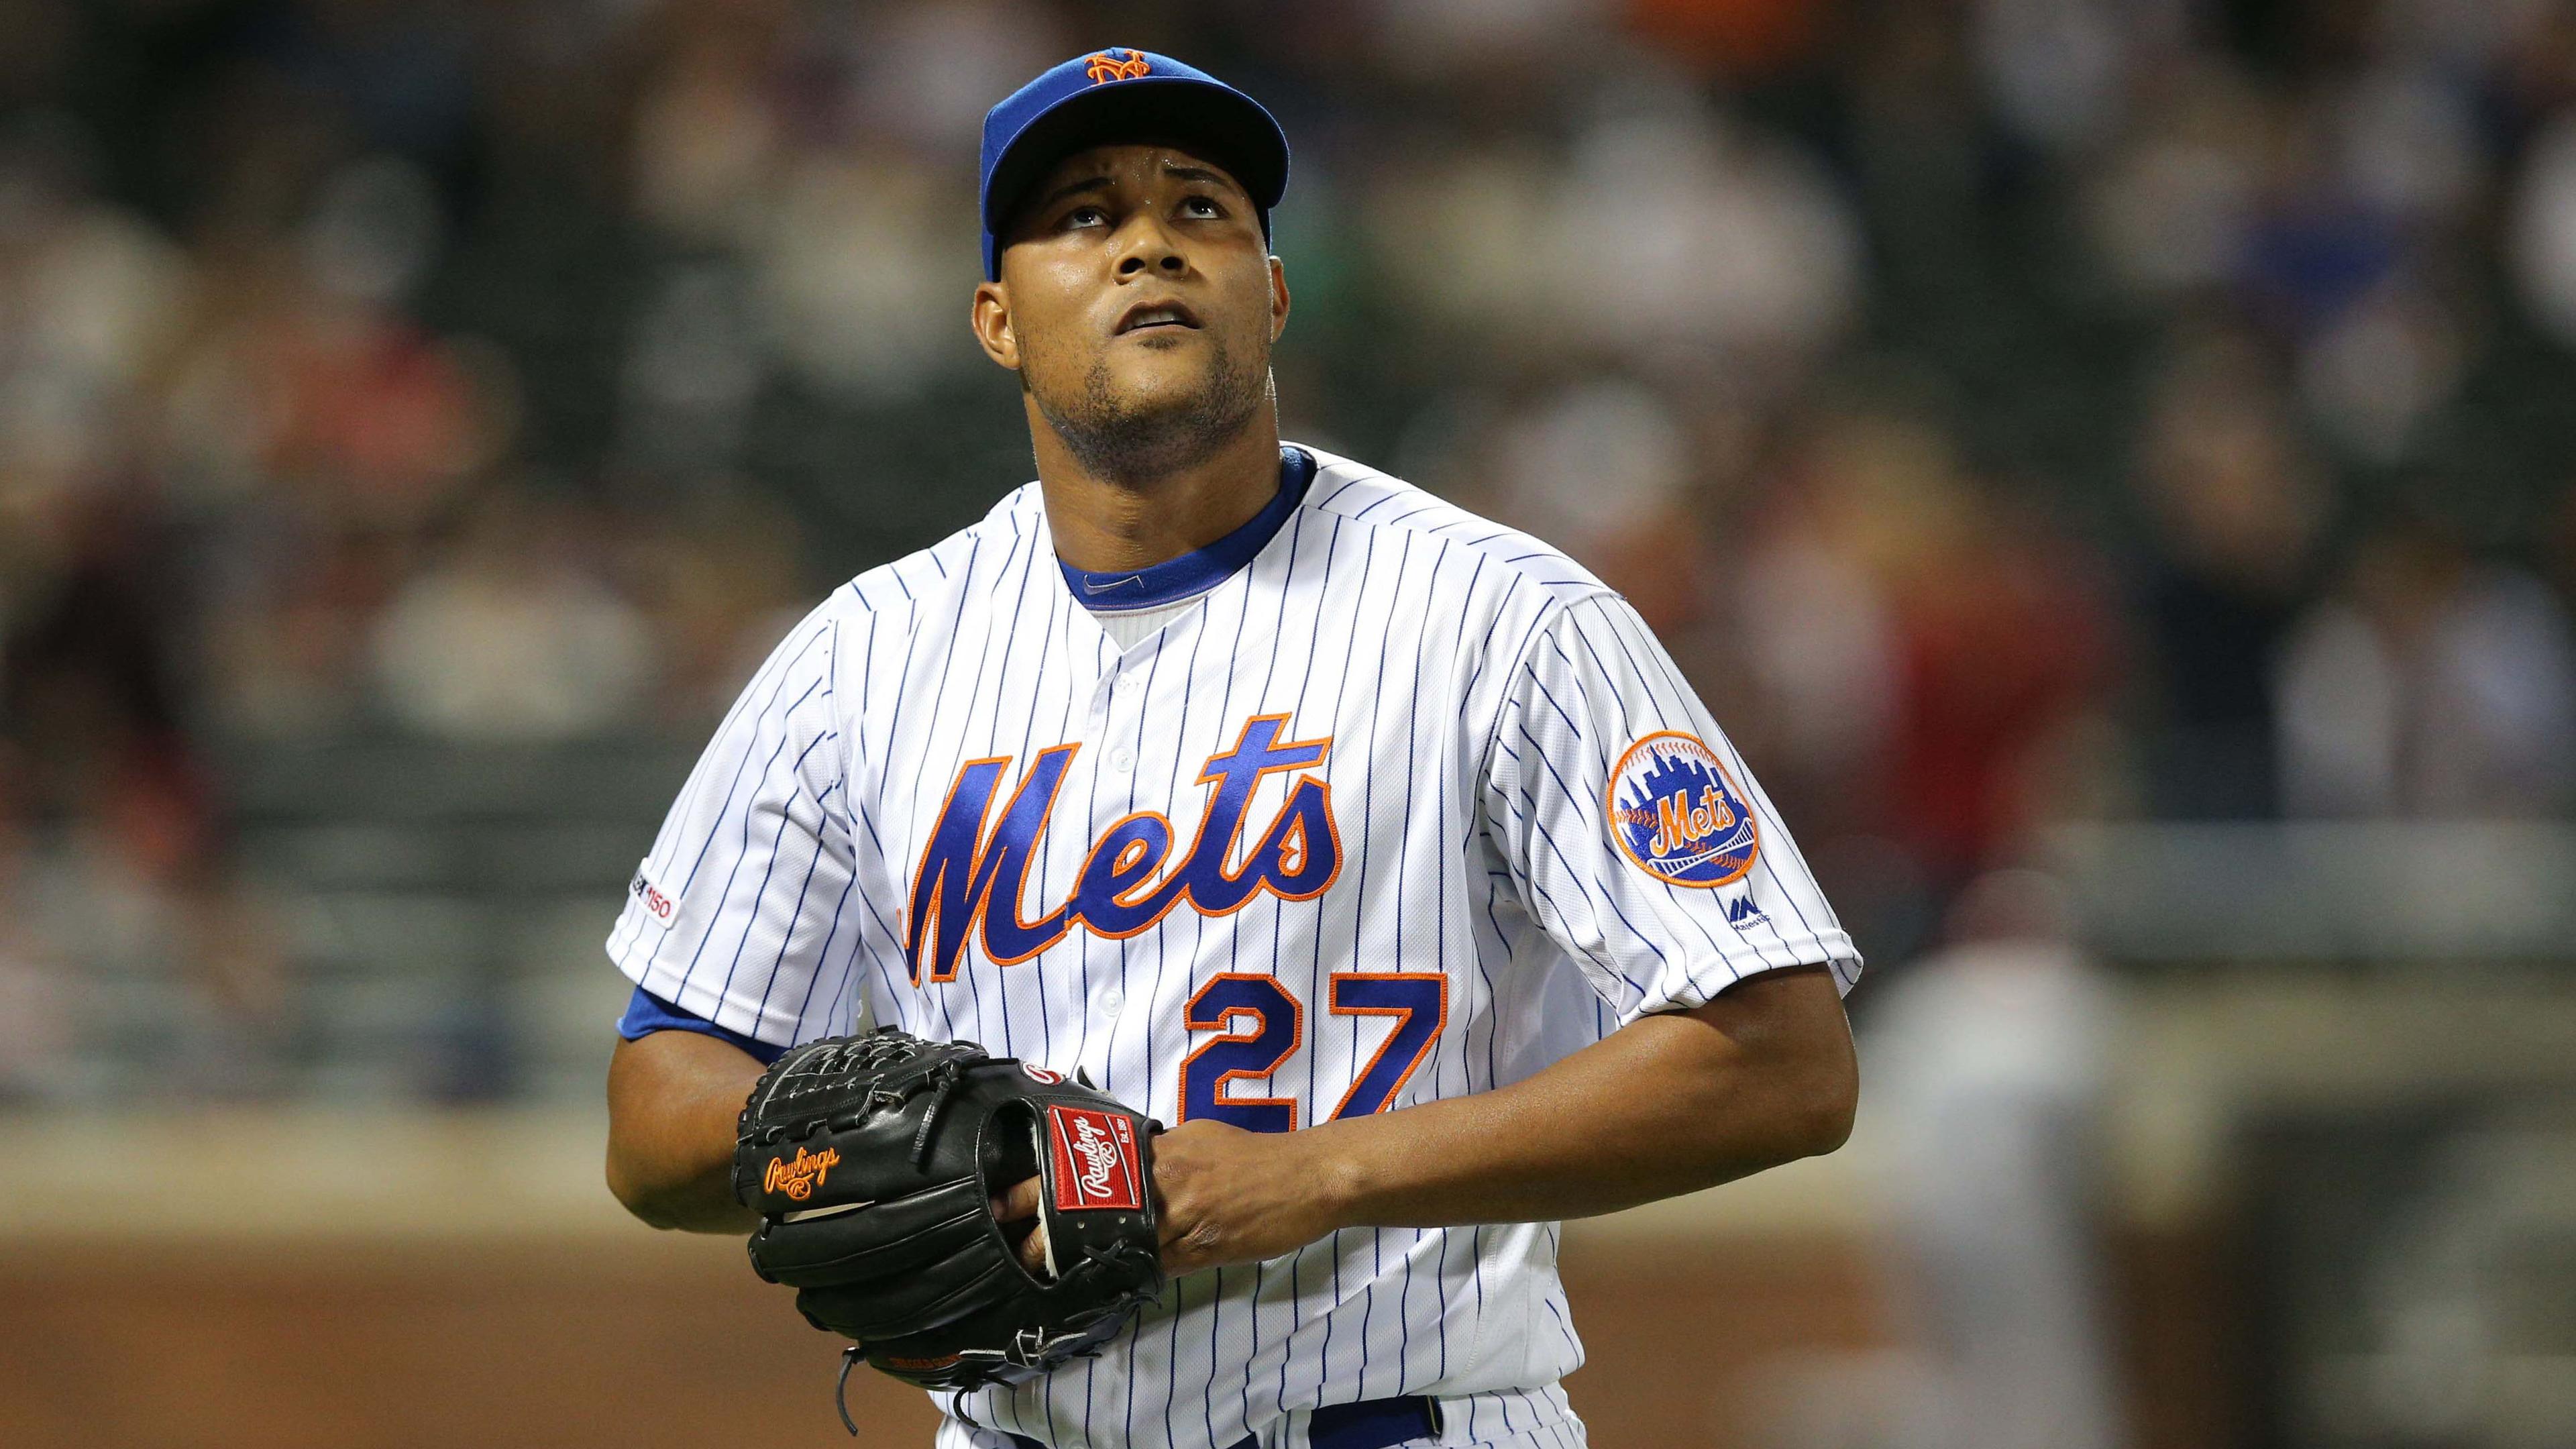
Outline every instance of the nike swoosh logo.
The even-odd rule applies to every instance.
[[[1102,583],[1095,583],[1087,579],[1082,582],[1085,593],[1095,596],[1116,589],[1132,585],[1142,586],[1143,581],[1140,575],[1133,575],[1123,578]]]

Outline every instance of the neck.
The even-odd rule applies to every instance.
[[[1217,541],[1255,517],[1274,498],[1280,482],[1280,446],[1275,405],[1266,400],[1240,433],[1211,454],[1169,472],[1137,477],[1109,477],[1084,467],[1031,402],[1028,413],[1042,496],[1059,557],[1080,570],[1109,571],[1148,568]]]

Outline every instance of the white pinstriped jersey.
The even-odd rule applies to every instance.
[[[1156,632],[1121,651],[1066,586],[1035,483],[1014,491],[972,528],[845,585],[790,633],[740,697],[670,811],[608,944],[612,959],[643,989],[732,1030],[783,1046],[874,1020],[1072,1072],[1168,1124],[1206,1115],[1265,1131],[1490,1089],[1523,1078],[1642,1014],[1699,1005],[1746,974],[1823,961],[1847,990],[1860,964],[1766,796],[1626,602],[1555,550],[1361,465],[1310,449],[1320,464],[1303,500],[1258,555]],[[1064,1449],[1223,1449],[1249,1436],[1283,1446],[1313,1406],[1415,1393],[1444,1400],[1447,1444],[1580,1441],[1556,1381],[1582,1361],[1555,1270],[1555,1224],[1342,1231],[1289,1257],[1185,1277],[1100,1357],[948,1404],[977,1423]],[[951,1419],[942,1446],[999,1444]]]

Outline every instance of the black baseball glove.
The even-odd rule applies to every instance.
[[[798,1287],[798,1307],[815,1327],[854,1339],[842,1372],[858,1357],[887,1373],[933,1389],[967,1389],[1028,1378],[1099,1347],[1157,1294],[1163,1282],[1151,1190],[1151,1135],[1159,1126],[1096,1090],[962,1042],[931,1042],[885,1027],[866,1035],[809,1041],[779,1057],[754,1087],[741,1117],[734,1171],[735,1195],[764,1218],[748,1249],[762,1279]],[[1047,1271],[1032,1274],[1015,1251],[1032,1226],[997,1222],[990,1201],[1017,1181],[1040,1178]]]

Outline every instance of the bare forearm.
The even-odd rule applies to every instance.
[[[610,1136],[606,1178],[612,1191],[636,1216],[656,1227],[708,1233],[749,1233],[759,1218],[733,1198],[731,1168],[740,1112],[763,1067],[757,1059],[727,1043],[699,1033],[673,1030],[619,1043],[609,1073]]]
[[[1746,982],[1699,1011],[1647,1017],[1522,1082],[1492,1092],[1435,1101],[1392,1113],[1322,1125],[1304,1136],[1340,1226],[1438,1226],[1583,1217],[1701,1189],[1837,1147],[1849,1132],[1856,1072],[1830,977],[1816,971],[1773,975]]]
[[[1604,1213],[1722,1183],[1793,1159],[1831,1151],[1849,1135],[1858,1076],[1838,994],[1827,971],[1811,968],[1757,976],[1695,1011],[1646,1017],[1522,1082],[1495,1090],[1282,1134],[1256,1133],[1213,1120],[1187,1122],[1157,1139],[1153,1169],[1166,1269],[1174,1273],[1277,1257],[1342,1227],[1424,1227],[1554,1220]],[[1036,1184],[1015,1187],[1005,1216],[1026,1217],[1037,1211]]]

